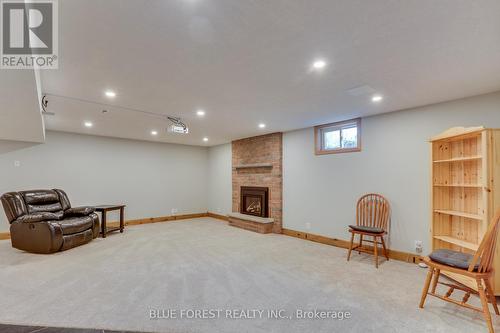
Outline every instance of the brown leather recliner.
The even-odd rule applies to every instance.
[[[10,234],[13,247],[22,250],[34,253],[52,253],[69,249],[87,243],[99,235],[99,218],[93,207],[82,207],[72,208],[69,200],[65,192],[59,189],[52,190],[35,190],[6,193],[0,197],[7,217],[10,223]]]

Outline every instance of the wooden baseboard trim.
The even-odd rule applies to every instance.
[[[189,219],[207,217],[209,213],[192,213],[194,214],[173,215],[171,216],[155,217],[139,219],[129,220],[125,221],[125,226],[139,225],[163,222],[175,221]],[[106,222],[107,226],[113,226],[111,227],[119,226],[119,221],[112,221],[110,222]]]
[[[317,235],[283,228],[282,234],[289,236],[307,240],[320,243],[334,246],[347,249],[349,248],[350,243],[349,241]],[[390,259],[392,259],[417,264],[421,261],[421,257],[419,255],[405,252],[388,249],[388,254]],[[373,251],[373,246],[364,246],[364,248],[369,251]]]
[[[10,232],[1,232],[0,235],[0,240],[5,240],[10,239]]]
[[[229,221],[229,218],[227,216],[214,213],[209,212],[208,211],[206,216],[209,217],[224,221]]]

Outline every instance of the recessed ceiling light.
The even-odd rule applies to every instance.
[[[325,60],[321,59],[316,59],[318,60],[313,61],[311,68],[316,71],[320,71],[324,69],[327,65],[327,62]]]
[[[110,98],[112,98],[116,97],[116,93],[113,91],[109,90],[105,92],[105,95]]]
[[[372,98],[372,102],[379,102],[383,100],[383,96],[381,95],[374,95]]]
[[[197,116],[200,116],[201,117],[205,115],[206,114],[204,110],[200,109],[196,111]]]
[[[93,126],[93,123],[89,121],[85,121],[87,122],[84,122],[84,126],[89,128]]]
[[[156,130],[152,130],[154,131],[151,131],[151,135],[155,136],[159,134],[158,133]]]
[[[209,140],[208,137],[204,137],[203,140],[205,142],[207,142]]]
[[[262,123],[261,123],[257,126],[262,129],[266,127],[266,124]]]

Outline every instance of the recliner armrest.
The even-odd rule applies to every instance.
[[[75,207],[67,209],[64,213],[65,216],[70,216],[68,217],[75,216],[87,216],[92,213],[95,212],[95,208],[93,207],[87,206],[84,206],[80,207]]]
[[[63,212],[61,211],[59,212],[54,212],[56,213],[48,212],[43,212],[24,215],[18,218],[14,221],[13,222],[27,223],[31,223],[45,221],[56,220],[60,220],[63,216]]]

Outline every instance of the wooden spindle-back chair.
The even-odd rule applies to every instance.
[[[482,312],[487,324],[490,333],[494,332],[492,321],[488,305],[488,299],[492,304],[496,315],[500,314],[495,297],[492,283],[493,273],[493,263],[500,224],[500,209],[489,225],[483,239],[474,255],[461,254],[460,252],[451,250],[438,250],[422,260],[429,266],[429,269],[422,294],[419,308],[423,308],[427,294],[451,303],[481,312]],[[458,283],[443,283],[439,282],[439,277],[442,272],[450,272],[470,278],[476,282],[477,286],[477,290]],[[464,257],[464,268],[459,268],[455,261],[452,267],[446,260],[439,256],[439,251],[458,254]],[[471,294],[478,294],[483,308],[479,308],[466,303]],[[461,301],[455,300],[450,297],[455,289],[466,292]],[[444,296],[436,293],[436,288],[438,283],[449,287],[448,291]],[[431,292],[428,291],[432,280],[432,285]]]
[[[352,250],[358,250],[358,252],[370,252],[363,248],[363,241],[373,243],[373,252],[375,260],[375,265],[378,269],[378,241],[379,237],[383,248],[383,253],[387,260],[389,259],[384,239],[384,235],[387,235],[391,211],[388,200],[381,195],[372,193],[365,195],[358,200],[356,212],[356,225],[349,225],[349,231],[352,235],[347,259],[349,262]],[[353,247],[355,234],[359,234],[360,238],[359,245]],[[373,241],[363,239],[363,236],[368,236],[373,237]]]

